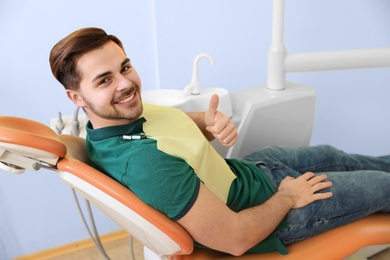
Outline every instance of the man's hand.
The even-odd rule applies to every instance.
[[[225,115],[217,110],[219,102],[219,96],[215,94],[211,98],[209,107],[205,113],[205,120],[206,128],[222,145],[230,147],[235,143],[238,137],[237,130],[234,123],[230,119],[230,118]]]
[[[317,200],[327,199],[333,196],[332,192],[317,192],[319,191],[328,188],[332,186],[332,182],[327,180],[327,176],[324,174],[320,175],[316,175],[311,172],[307,172],[297,178],[291,177],[285,177],[280,184],[278,189],[278,193],[282,194],[291,198],[292,204],[292,208],[300,208],[305,206]]]

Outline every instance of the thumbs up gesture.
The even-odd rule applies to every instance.
[[[219,103],[219,96],[215,94],[211,97],[210,104],[208,108],[205,113],[205,118],[206,130],[210,132],[222,145],[230,147],[235,143],[238,137],[237,130],[234,123],[230,119],[230,118],[225,115],[217,110]]]

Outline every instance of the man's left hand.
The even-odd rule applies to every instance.
[[[230,119],[230,118],[225,115],[218,110],[219,100],[219,96],[215,94],[211,97],[210,104],[208,108],[205,113],[205,120],[206,128],[222,145],[230,147],[230,146],[234,145],[238,137],[237,130],[234,123]]]

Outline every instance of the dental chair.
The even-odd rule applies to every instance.
[[[284,256],[277,252],[257,254],[246,254],[240,257],[236,257],[207,249],[194,248],[191,236],[177,223],[144,203],[128,189],[106,175],[89,166],[88,159],[84,146],[84,139],[68,135],[58,135],[47,126],[38,122],[22,118],[2,116],[0,120],[0,168],[15,173],[23,173],[25,169],[32,170],[38,170],[44,168],[56,171],[59,177],[116,222],[146,247],[162,259],[186,260],[229,259],[334,259],[341,259],[364,247],[372,245],[390,244],[390,214],[376,214],[354,222],[292,245],[288,247],[289,254]]]

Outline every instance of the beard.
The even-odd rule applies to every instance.
[[[143,111],[143,106],[141,98],[138,91],[137,93],[133,87],[127,91],[123,93],[119,96],[114,99],[116,100],[120,100],[127,96],[131,93],[134,92],[136,96],[134,98],[140,97],[134,104],[126,109],[118,109],[113,105],[107,108],[99,107],[82,95],[81,96],[90,111],[97,116],[104,119],[113,120],[124,120],[122,119],[133,121],[139,118]]]

